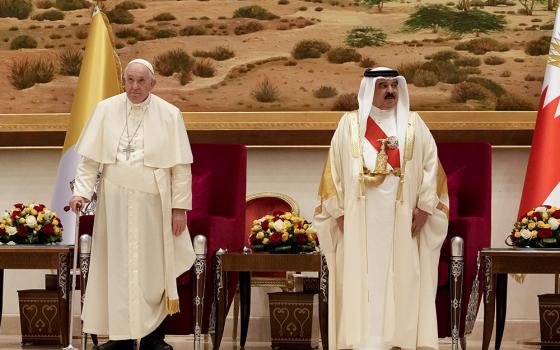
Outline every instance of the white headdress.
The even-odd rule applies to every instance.
[[[365,70],[358,95],[360,135],[365,135],[367,119],[371,110],[375,88],[376,81],[380,78],[385,79],[397,79],[398,83],[398,90],[399,94],[396,107],[397,121],[397,125],[401,121],[407,121],[410,109],[409,102],[409,98],[407,84],[405,78],[396,71],[385,67],[371,68]]]
[[[138,63],[143,65],[144,66],[151,72],[152,76],[155,74],[154,71],[154,69],[151,63],[144,59],[138,58],[133,60],[128,63],[127,67],[131,65],[130,64],[134,63]]]

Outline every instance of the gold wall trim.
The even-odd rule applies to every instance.
[[[255,130],[307,130],[311,131],[335,129],[343,112],[187,112],[183,114],[187,130],[213,131],[240,130],[250,131]],[[448,112],[431,111],[427,112],[419,112],[423,119],[432,130],[532,130],[535,124],[536,112]],[[44,113],[40,114],[0,114],[0,132],[65,132],[68,126],[69,113]]]

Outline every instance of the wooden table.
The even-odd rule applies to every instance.
[[[323,349],[328,350],[328,270],[325,258],[319,254],[281,254],[228,252],[220,249],[216,254],[214,270],[214,286],[216,307],[215,318],[215,333],[214,350],[218,350],[222,339],[227,311],[227,287],[228,272],[239,272],[240,307],[241,319],[241,327],[240,346],[244,347],[246,340],[250,314],[251,288],[251,272],[298,271],[319,271],[319,313],[320,327]]]
[[[480,255],[485,277],[484,294],[484,325],[482,349],[486,350],[489,348],[494,322],[494,318],[496,314],[496,334],[495,349],[499,349],[501,345],[506,317],[507,295],[507,275],[511,273],[534,274],[551,274],[560,273],[560,249],[503,248],[486,248],[481,251]]]
[[[58,275],[59,314],[62,340],[62,344],[65,346],[69,344],[68,334],[69,326],[69,302],[71,289],[70,272],[72,261],[74,247],[67,245],[22,245],[12,246],[4,245],[0,247],[0,323],[1,323],[4,274],[4,269],[57,269]]]

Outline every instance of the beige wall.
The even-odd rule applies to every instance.
[[[326,148],[251,148],[248,153],[248,179],[247,194],[264,191],[273,191],[288,194],[298,202],[303,216],[312,220],[318,182],[326,155]],[[0,149],[0,210],[2,211],[18,201],[35,201],[49,204],[56,174],[60,150],[10,150]],[[504,239],[510,230],[516,216],[528,155],[528,148],[493,148],[493,199],[492,244],[495,248],[504,246]],[[537,294],[553,291],[554,285],[552,276],[528,276],[525,284],[521,286],[510,278],[508,296],[510,301],[507,316],[508,320],[538,320]],[[43,271],[20,271],[8,270],[5,275],[4,314],[17,315],[17,289],[43,288]],[[266,317],[268,314],[266,294],[261,289],[253,291],[252,317]],[[253,321],[252,327],[257,327]]]

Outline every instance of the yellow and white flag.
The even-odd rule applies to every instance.
[[[72,194],[69,183],[74,179],[78,163],[79,157],[74,148],[82,131],[95,107],[98,102],[122,92],[121,78],[121,66],[115,50],[111,28],[106,16],[96,8],[93,14],[87,42],[83,58],[77,87],[72,106],[70,118],[58,171],[52,205],[53,210],[57,212],[64,226],[63,239],[64,244],[73,244],[75,231],[74,222],[76,217],[70,212],[65,212],[63,207],[67,206]]]

